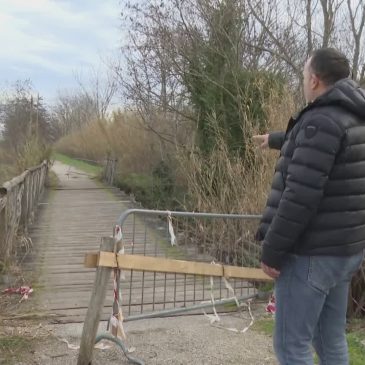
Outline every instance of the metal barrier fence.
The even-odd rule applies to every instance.
[[[125,254],[139,255],[191,261],[205,262],[244,267],[259,267],[260,245],[254,242],[253,238],[260,215],[242,215],[180,212],[156,211],[135,209],[124,212],[117,221],[122,230]],[[196,275],[163,273],[131,270],[124,272],[120,285],[124,315],[127,317],[164,310],[192,306],[211,299],[211,293],[218,300],[230,296],[228,289],[221,278],[213,278],[213,288],[210,277]],[[252,295],[255,291],[254,283],[246,280],[231,278],[230,283],[237,296]]]
[[[160,317],[209,307],[218,304],[222,305],[254,298],[258,294],[254,282],[271,280],[258,268],[259,264],[260,247],[253,239],[260,216],[254,215],[243,215],[159,211],[134,209],[126,211],[120,216],[112,238],[103,238],[100,253],[90,253],[86,255],[85,262],[86,267],[97,267],[96,277],[83,329],[77,365],[88,365],[91,360],[94,343],[104,339],[111,340],[117,344],[132,363],[143,365],[143,361],[130,355],[121,339],[124,333],[121,322],[154,317]],[[113,336],[106,334],[96,336],[109,278],[114,270],[114,292],[113,311],[108,325]]]

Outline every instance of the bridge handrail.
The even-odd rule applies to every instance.
[[[17,235],[22,235],[27,237],[28,231],[28,225],[34,220],[34,214],[38,204],[39,199],[43,192],[46,178],[50,163],[48,161],[44,161],[37,166],[28,169],[21,174],[6,182],[0,188],[0,260],[5,261],[9,258],[16,240]]]

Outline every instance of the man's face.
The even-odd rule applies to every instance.
[[[316,89],[318,88],[319,80],[318,78],[313,72],[310,65],[311,63],[311,58],[309,58],[306,62],[304,67],[303,74],[303,85],[304,95],[307,103],[311,102],[312,101],[316,98]]]

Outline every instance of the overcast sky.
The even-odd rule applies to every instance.
[[[119,0],[0,0],[0,88],[3,88],[17,80],[31,79],[35,88],[45,97],[46,102],[51,103],[56,95],[58,89],[67,89],[75,87],[74,74],[93,65],[97,66],[100,62],[100,55],[107,55],[116,51],[120,42],[121,34],[119,30],[120,19],[119,15],[120,11]]]

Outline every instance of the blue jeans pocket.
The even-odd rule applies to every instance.
[[[336,285],[336,281],[328,266],[324,262],[324,256],[310,256],[309,259],[308,282],[313,288],[322,292],[327,295],[330,289]]]
[[[350,281],[355,272],[360,268],[363,259],[364,253],[362,252],[358,254],[350,256],[310,256],[309,259],[308,282],[313,288],[319,290],[328,295],[329,290],[340,283]]]

